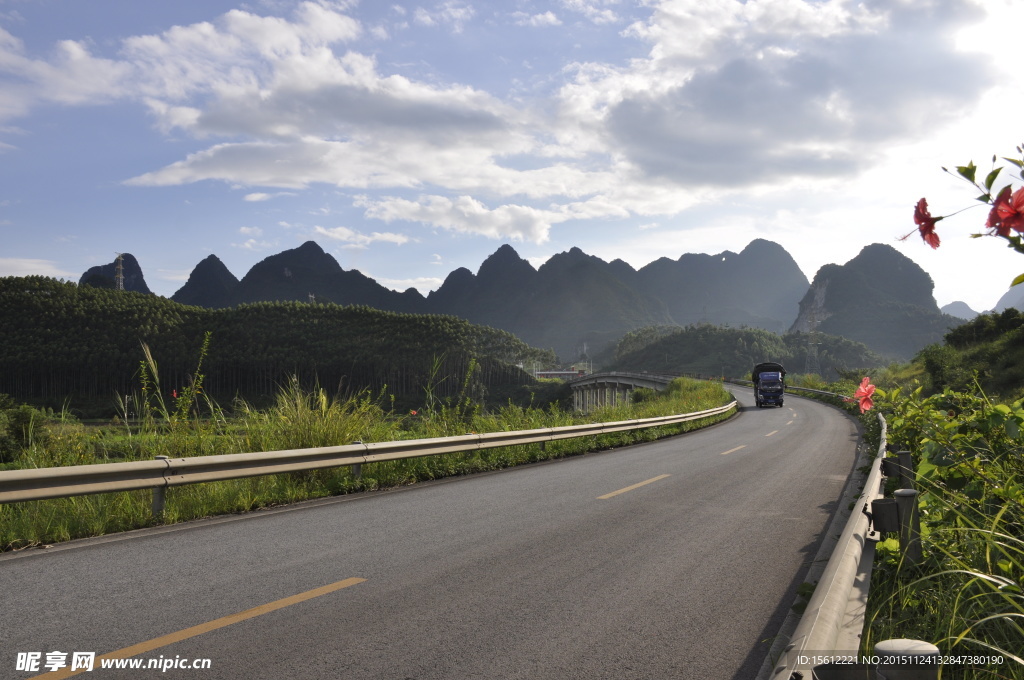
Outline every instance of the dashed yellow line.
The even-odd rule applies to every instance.
[[[772,436],[778,432],[778,430],[775,430],[763,436],[768,437]]]
[[[143,642],[96,657],[94,666],[98,671],[101,659],[126,659],[190,638],[286,607],[364,582],[366,579],[353,577],[311,590],[255,607],[201,624]],[[54,672],[49,672],[27,679],[34,680],[38,679],[57,680],[84,673],[86,669],[72,670],[68,667]]]
[[[742,445],[721,453],[718,455],[727,455],[742,449],[746,447],[746,445]]]
[[[634,490],[638,488],[671,476],[668,474],[664,474],[638,483],[598,497],[598,499],[608,499],[621,494]]]

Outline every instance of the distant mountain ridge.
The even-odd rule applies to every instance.
[[[704,322],[719,325],[745,325],[783,333],[798,313],[798,302],[809,286],[808,280],[788,252],[776,243],[757,238],[739,253],[727,251],[715,255],[699,254],[684,254],[676,261],[661,257],[637,271],[640,287],[652,291],[685,291],[690,294],[664,296],[667,309],[675,322],[681,325]]]
[[[889,246],[874,243],[845,265],[825,265],[811,284],[784,247],[758,238],[738,253],[685,254],[674,260],[663,256],[638,270],[620,259],[608,263],[575,247],[555,255],[537,269],[506,243],[484,260],[475,274],[464,267],[452,271],[438,289],[424,296],[414,289],[398,292],[385,287],[356,270],[346,271],[313,240],[263,259],[238,280],[214,254],[197,264],[186,284],[170,298],[176,302],[215,309],[260,301],[314,301],[366,306],[388,311],[450,315],[510,332],[532,346],[554,350],[564,362],[605,351],[628,332],[646,326],[708,324],[766,329],[777,333],[807,330],[812,309],[820,331],[859,340],[886,357],[907,358],[931,342],[938,342],[948,326],[957,322],[937,310],[929,275]],[[873,319],[883,317],[893,326],[883,329]]]

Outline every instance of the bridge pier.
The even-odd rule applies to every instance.
[[[676,376],[668,376],[611,372],[607,373],[592,374],[570,381],[573,393],[573,406],[575,411],[586,412],[604,406],[626,403],[630,400],[632,391],[639,387],[661,390]]]

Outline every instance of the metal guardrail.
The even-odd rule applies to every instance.
[[[173,486],[369,463],[544,442],[676,424],[726,413],[738,405],[734,401],[727,405],[694,413],[631,420],[516,431],[469,434],[452,437],[353,444],[318,448],[164,459],[159,460],[0,471],[0,504],[152,488],[155,494]]]

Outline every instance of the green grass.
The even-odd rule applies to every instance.
[[[136,398],[149,407],[137,424],[123,419],[104,427],[88,427],[67,418],[51,421],[46,436],[21,449],[8,468],[40,468],[152,459],[156,456],[183,457],[343,445],[357,440],[373,442],[555,427],[590,422],[604,422],[699,411],[726,404],[732,399],[719,383],[678,379],[655,399],[603,409],[584,415],[568,412],[555,405],[544,407],[509,404],[488,411],[469,399],[431,400],[431,406],[397,413],[381,394],[334,398],[321,389],[304,391],[295,382],[282,387],[272,408],[256,409],[241,401],[228,413],[202,397],[199,381],[186,408],[153,400],[154,388]],[[169,488],[163,522],[172,523],[353,492],[369,491],[444,477],[497,469],[636,443],[695,429],[728,417],[720,416],[676,425],[530,445],[523,445],[363,465],[358,477],[347,467],[333,468]],[[154,525],[151,491],[139,491],[0,505],[0,548],[10,550]]]

